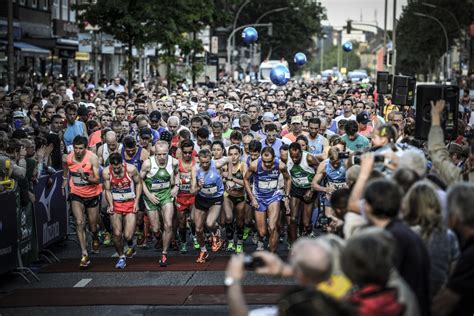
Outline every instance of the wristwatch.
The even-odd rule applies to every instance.
[[[229,287],[233,285],[240,284],[240,280],[235,279],[231,277],[226,277],[224,281],[225,286]]]

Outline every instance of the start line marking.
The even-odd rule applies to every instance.
[[[85,287],[86,285],[92,281],[92,279],[90,278],[84,278],[86,279],[82,279],[73,286],[75,288]]]

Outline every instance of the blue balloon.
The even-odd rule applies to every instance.
[[[345,52],[349,52],[352,51],[353,47],[353,46],[352,42],[348,41],[350,42],[345,42],[342,47]]]
[[[297,65],[301,66],[305,64],[306,64],[307,60],[306,55],[303,53],[299,52],[297,53],[296,53],[294,57],[294,61]]]
[[[270,78],[273,84],[280,86],[284,85],[289,81],[290,77],[290,73],[288,69],[288,68],[281,64],[278,65],[274,67],[273,67],[270,73]]]
[[[256,42],[258,38],[258,33],[256,29],[252,27],[247,27],[243,30],[242,35],[242,37],[245,43],[249,43],[248,44]]]

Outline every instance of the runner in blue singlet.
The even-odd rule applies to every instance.
[[[263,238],[268,232],[269,236],[269,245],[270,251],[275,252],[277,247],[278,239],[277,225],[279,221],[281,194],[278,190],[278,180],[281,173],[285,181],[285,196],[288,198],[291,186],[291,179],[284,163],[275,158],[275,154],[273,148],[269,147],[265,147],[262,151],[261,157],[256,161],[252,162],[245,175],[244,180],[245,187],[250,201],[255,210],[255,218],[259,236],[257,250],[264,250]],[[285,199],[285,206],[289,209],[289,200]],[[249,181],[254,176],[254,181],[253,188]],[[268,218],[268,230],[267,227],[267,216]]]

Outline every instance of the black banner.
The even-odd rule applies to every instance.
[[[34,215],[35,213],[35,223],[37,235],[38,249],[41,250],[53,243],[63,238],[67,235],[68,217],[66,197],[62,195],[61,185],[62,187],[62,177],[63,171],[61,170],[52,175],[45,175],[39,178],[39,180],[35,187],[35,193],[36,199]]]
[[[16,268],[17,258],[17,208],[16,203],[17,199],[15,190],[0,192],[0,203],[2,206],[0,209],[0,274],[10,271]]]

